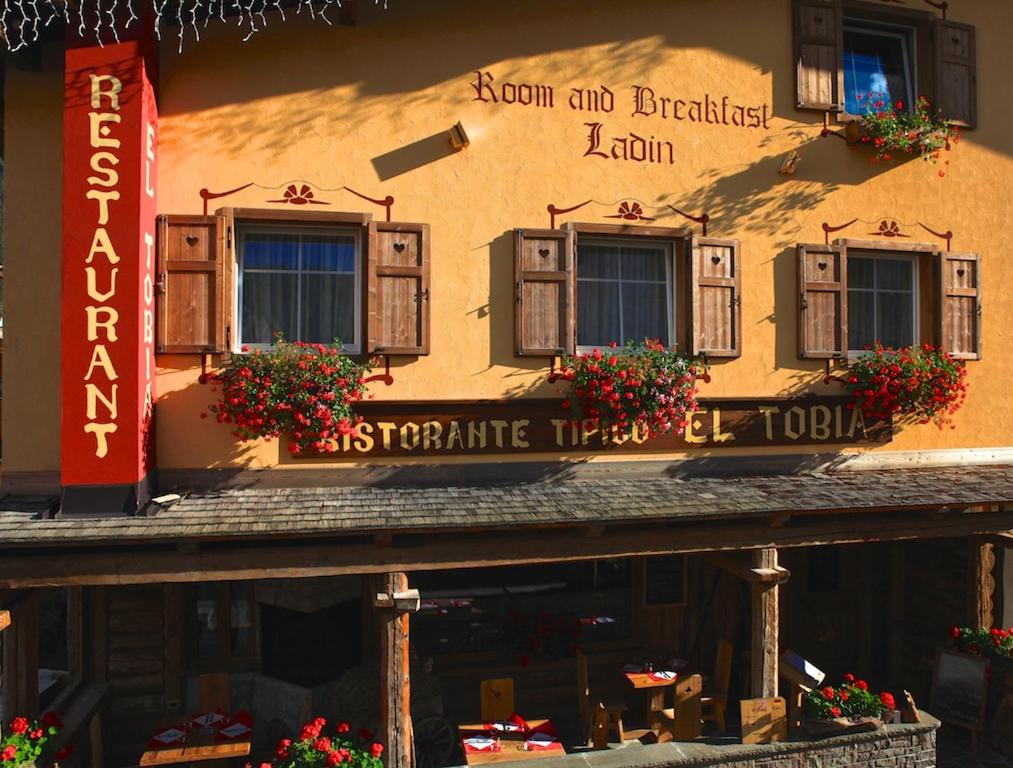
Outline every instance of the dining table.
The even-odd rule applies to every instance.
[[[646,717],[648,727],[656,731],[660,726],[660,718],[659,714],[665,707],[665,691],[677,683],[678,673],[671,670],[657,670],[644,665],[628,665],[623,668],[623,674],[629,686],[636,690],[644,690],[647,696]]]
[[[534,719],[517,728],[511,722],[462,724],[458,726],[466,762],[470,766],[540,759],[566,755],[565,748],[555,735],[555,730],[549,719]]]
[[[161,726],[156,729],[139,761],[140,768],[245,757],[250,754],[252,746],[252,717],[244,711],[232,716],[222,712],[197,714],[179,723]]]

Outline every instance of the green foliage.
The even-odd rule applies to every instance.
[[[846,674],[844,683],[837,688],[828,686],[806,692],[803,701],[803,707],[806,717],[816,719],[850,718],[871,717],[881,718],[886,710],[896,708],[893,695],[885,691],[877,695],[869,691],[868,685],[864,680],[856,679],[852,674]]]
[[[283,739],[277,745],[272,768],[332,768],[344,764],[351,768],[383,768],[381,757],[384,750],[383,745],[373,740],[373,734],[365,729],[358,731],[358,740],[353,740],[348,722],[338,722],[334,735],[328,736],[323,732],[327,721],[319,717],[304,724],[297,740]],[[271,768],[273,763],[263,763],[260,768]]]
[[[955,626],[951,631],[951,636],[957,648],[961,651],[969,654],[997,658],[1013,658],[1013,629],[975,627],[961,627]]]
[[[9,723],[7,736],[0,738],[0,766],[14,767],[32,763],[41,765],[46,743],[50,738],[58,733],[62,726],[59,717],[52,713],[46,713],[41,722],[17,716]]]

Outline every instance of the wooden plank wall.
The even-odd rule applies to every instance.
[[[111,716],[114,720],[139,714],[157,712],[166,708],[166,666],[164,633],[165,617],[164,589],[162,585],[114,587],[106,589],[107,621],[107,678],[112,688]]]

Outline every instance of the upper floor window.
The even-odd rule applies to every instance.
[[[897,25],[873,24],[857,19],[845,19],[843,48],[844,112],[853,115],[859,115],[872,110],[879,100],[889,103],[914,104],[915,62],[914,30]]]
[[[911,256],[888,257],[854,251],[848,253],[847,266],[848,296],[848,343],[851,351],[860,351],[879,343],[885,346],[897,348],[913,345],[917,340],[917,260]]]
[[[621,344],[630,340],[657,339],[667,346],[673,344],[675,322],[673,287],[674,268],[671,245],[664,243],[643,243],[579,238],[577,248],[577,346],[586,348],[603,347],[612,342]]]
[[[974,128],[976,121],[976,34],[973,26],[945,19],[932,12],[893,4],[874,4],[860,0],[794,0],[794,64],[797,108],[831,112],[848,120],[869,111],[869,101],[901,102],[905,109],[923,94],[936,112],[955,125]]]
[[[350,353],[360,350],[360,326],[359,319],[361,252],[359,235],[354,231],[325,230],[306,227],[244,226],[241,222],[238,227],[238,272],[239,340],[242,345],[269,345],[280,332],[286,339],[315,343],[329,343],[340,339]]]

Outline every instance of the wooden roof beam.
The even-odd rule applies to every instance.
[[[706,561],[752,584],[782,584],[787,582],[790,577],[790,571],[779,565],[768,567],[754,566],[741,561],[733,554],[708,553],[703,556]]]

